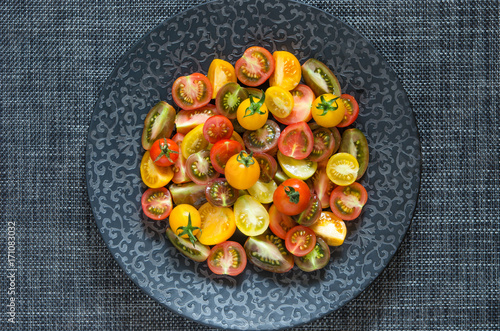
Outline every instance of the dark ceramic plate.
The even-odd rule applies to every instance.
[[[104,85],[92,116],[87,145],[86,171],[90,201],[98,227],[109,249],[122,268],[141,289],[174,312],[204,324],[227,329],[278,329],[305,323],[322,316],[340,307],[360,293],[380,274],[398,248],[410,224],[419,191],[421,155],[416,123],[406,95],[393,71],[370,43],[348,26],[330,15],[313,7],[285,0],[231,1],[227,0],[208,3],[192,8],[169,19],[145,36],[125,55]],[[301,272],[297,267],[285,274],[270,274],[251,265],[237,278],[214,276],[204,263],[195,263],[180,255],[164,236],[165,224],[151,221],[142,214],[140,200],[145,188],[141,182],[139,166],[143,152],[140,141],[145,117],[150,108],[161,99],[173,104],[169,91],[175,78],[195,72],[206,73],[213,58],[222,58],[234,64],[246,48],[259,44],[271,51],[287,50],[295,54],[301,63],[312,57],[323,61],[336,73],[344,93],[352,94],[359,101],[361,112],[355,125],[367,135],[370,149],[370,164],[362,182],[369,193],[368,202],[360,219],[349,223],[347,238],[342,246],[332,249],[332,262],[322,270],[310,273]]]

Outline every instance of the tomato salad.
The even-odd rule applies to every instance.
[[[329,67],[317,59],[310,59],[301,65],[292,53],[285,51],[270,52],[258,45],[247,49],[234,64],[214,58],[206,75],[198,72],[176,78],[171,91],[177,110],[163,100],[152,108],[145,119],[142,141],[145,150],[140,168],[143,183],[148,187],[142,197],[142,209],[146,216],[156,221],[168,220],[167,237],[182,254],[197,262],[207,261],[209,268],[216,274],[239,275],[245,268],[248,261],[265,270],[280,273],[288,272],[295,265],[306,273],[325,267],[330,260],[330,246],[342,246],[347,232],[345,223],[358,218],[367,200],[367,191],[358,181],[367,169],[369,153],[367,139],[360,130],[350,127],[360,113],[355,97],[341,93],[339,82]]]

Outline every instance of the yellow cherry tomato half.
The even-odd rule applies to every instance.
[[[167,167],[157,166],[151,158],[149,151],[146,151],[141,161],[140,168],[141,178],[145,185],[151,188],[159,188],[164,186],[168,184],[172,179],[174,175],[173,169],[169,166]]]
[[[292,94],[287,90],[279,86],[271,86],[266,90],[265,95],[265,103],[268,109],[275,117],[282,118],[287,117],[291,113],[294,106],[294,100]]]
[[[332,212],[326,211],[321,213],[319,218],[313,225],[309,226],[315,233],[319,237],[323,239],[330,246],[338,246],[342,245],[344,241],[346,236],[347,230],[345,223],[342,219],[336,216]]]
[[[300,82],[302,74],[300,62],[298,60],[292,53],[285,51],[276,51],[272,54],[275,61],[275,69],[273,73],[269,79],[270,86],[278,86],[288,91],[294,89]]]
[[[350,185],[355,182],[359,168],[359,164],[356,158],[352,155],[348,153],[336,153],[329,159],[326,168],[326,172],[329,179],[335,184],[341,186],[346,186]]]
[[[205,245],[215,245],[223,242],[229,239],[234,233],[236,229],[236,226],[234,214],[231,208],[214,206],[208,202],[199,208],[199,212],[201,219],[200,231],[197,236],[198,240]]]
[[[313,119],[315,120],[318,125],[329,128],[337,126],[343,119],[345,114],[345,105],[342,99],[338,96],[331,94],[323,94],[316,98],[313,103],[311,110]]]
[[[193,206],[188,204],[180,204],[174,207],[169,216],[169,223],[170,227],[175,234],[182,238],[186,238],[191,240],[192,242],[195,241],[195,237],[199,232],[201,225],[201,219],[199,211]]]
[[[209,143],[205,138],[203,134],[203,130],[204,124],[200,124],[187,133],[182,141],[180,148],[181,152],[186,160],[190,155],[198,152],[207,148]]]
[[[260,176],[260,167],[257,161],[251,154],[247,154],[246,151],[241,151],[240,153],[232,156],[227,162],[225,168],[225,173],[226,179],[231,186],[237,189],[241,190],[245,190],[250,188],[256,183]]]
[[[212,85],[213,89],[212,99],[214,99],[222,86],[229,82],[237,83],[237,79],[234,68],[232,64],[226,61],[219,59],[214,59],[211,63],[208,72],[207,77]]]
[[[238,122],[241,126],[247,130],[254,131],[262,127],[266,122],[268,118],[268,112],[267,108],[265,104],[265,95],[263,92],[262,98],[259,100],[253,96],[251,96],[247,99],[241,102],[237,110],[237,118]]]
[[[318,164],[317,162],[314,162],[306,158],[301,160],[295,159],[291,157],[286,156],[279,151],[278,150],[277,155],[278,162],[285,173],[289,177],[298,179],[305,180],[313,176],[317,170]]]

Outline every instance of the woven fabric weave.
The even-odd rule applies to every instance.
[[[205,1],[67,1],[31,1],[5,0],[0,6],[0,186],[1,192],[0,329],[27,330],[206,330],[211,329],[171,312],[143,293],[121,270],[99,235],[89,203],[85,178],[85,147],[91,115],[102,85],[124,53],[145,34],[167,18]],[[393,260],[371,286],[341,309],[293,330],[498,330],[500,325],[500,108],[498,92],[500,88],[500,5],[498,1],[420,1],[411,3],[399,1],[309,1],[304,2],[337,16],[365,36],[390,64],[401,81],[413,106],[421,139],[423,162],[419,200],[411,228]],[[15,307],[14,323],[9,322],[12,296]]]

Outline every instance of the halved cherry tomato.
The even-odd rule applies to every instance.
[[[237,83],[237,79],[233,65],[230,63],[221,59],[214,59],[211,63],[208,72],[207,77],[212,85],[213,91],[211,98],[215,98],[218,92],[222,86],[229,82]]]
[[[332,155],[335,145],[335,141],[334,136],[332,131],[327,128],[321,127],[313,131],[314,142],[314,146],[312,151],[310,155],[309,154],[309,159],[316,162],[320,162],[327,159]]]
[[[260,176],[260,168],[255,158],[253,158],[252,153],[248,154],[244,151],[242,151],[238,154],[233,156],[227,161],[225,169],[225,174],[226,178],[230,185],[240,190],[245,190],[251,187],[256,183]]]
[[[236,229],[235,216],[231,208],[214,206],[209,203],[206,203],[199,208],[201,220],[200,232],[198,233],[197,237],[200,242],[205,245],[215,245],[223,242],[229,239],[234,233]]]
[[[265,94],[260,100],[257,100],[252,96],[242,102],[239,106],[237,112],[237,119],[240,125],[244,128],[248,130],[256,130],[262,127],[266,122],[268,118],[268,112],[267,108],[265,104]]]
[[[330,199],[331,193],[336,186],[329,178],[327,174],[326,167],[326,163],[322,162],[318,167],[314,174],[311,178],[313,183],[313,188],[315,193],[320,201],[322,210],[330,206]]]
[[[346,221],[350,221],[356,219],[360,215],[362,208],[366,203],[367,199],[367,190],[360,184],[356,182],[348,186],[340,186],[334,189],[331,194],[330,201],[330,206],[333,213],[337,216]]]
[[[213,88],[208,78],[204,75],[200,73],[194,73],[187,76],[181,76],[174,81],[172,88],[172,96],[174,101],[181,109],[190,110],[202,107],[208,104],[212,98]]]
[[[149,151],[146,151],[143,156],[141,162],[140,167],[140,171],[142,180],[145,185],[151,188],[158,188],[166,185],[173,179],[174,173],[171,167],[162,167],[155,165],[152,159],[151,159]]]
[[[326,171],[327,175],[332,182],[337,185],[342,186],[346,186],[354,183],[357,177],[358,172],[359,168],[359,164],[355,157],[348,153],[335,153],[329,160],[326,167]]]
[[[309,58],[302,66],[302,75],[305,82],[314,92],[316,96],[328,93],[337,95],[341,95],[341,89],[338,80],[331,70],[322,62],[313,58]]]
[[[279,273],[285,273],[292,269],[294,265],[294,260],[293,255],[286,250],[284,240],[271,233],[267,232],[257,236],[250,236],[246,241],[244,245],[248,260],[253,264],[262,269],[270,272]]]
[[[247,148],[251,151],[256,153],[263,152],[268,152],[274,148],[278,145],[278,140],[280,136],[281,130],[277,123],[271,120],[267,120],[265,124],[260,128],[256,130],[252,131],[246,131],[243,135],[243,139]]]
[[[276,51],[272,54],[275,61],[275,69],[272,75],[270,76],[269,81],[270,86],[278,86],[288,91],[294,89],[299,83],[301,79],[301,66],[297,58],[292,53],[285,51]]]
[[[175,122],[177,133],[181,133],[186,134],[193,129],[199,125],[204,124],[206,120],[216,114],[216,106],[209,104],[207,105],[196,109],[190,110],[180,110],[177,114]]]
[[[359,168],[356,178],[356,180],[360,179],[363,175],[368,167],[369,157],[369,149],[367,140],[364,134],[359,129],[355,128],[351,128],[345,130],[342,135],[342,139],[339,151],[342,152],[348,153],[354,156],[358,162]]]
[[[329,128],[332,132],[334,137],[335,143],[335,145],[332,153],[336,153],[339,149],[341,144],[341,135],[337,127],[331,127],[333,128]]]
[[[320,201],[316,194],[312,194],[310,200],[306,209],[297,215],[293,216],[293,218],[299,225],[309,226],[315,223],[319,218],[321,214],[322,210],[321,202]]]
[[[273,157],[268,154],[264,153],[254,153],[253,156],[257,161],[259,165],[260,169],[260,174],[259,181],[266,183],[273,181],[275,175],[277,171],[277,162]]]
[[[307,254],[312,251],[316,244],[316,236],[313,230],[307,227],[300,225],[298,225],[287,232],[285,240],[286,249],[295,256],[303,256]]]
[[[287,180],[280,184],[274,193],[273,200],[276,207],[280,212],[286,215],[296,215],[300,213],[306,209],[309,203],[311,195],[309,188],[305,182],[299,179],[292,178]]]
[[[300,160],[307,158],[312,151],[314,146],[314,138],[311,130],[308,125],[304,122],[299,122],[288,126],[284,129],[279,138],[278,145],[280,152],[284,155],[295,159]]]
[[[312,90],[307,85],[303,84],[299,84],[296,88],[291,91],[290,92],[293,98],[294,104],[291,113],[287,116],[283,118],[276,117],[276,120],[283,124],[288,125],[300,122],[309,122],[312,118],[311,110],[312,104],[315,99],[315,96]]]
[[[186,165],[186,158],[184,158],[183,154],[179,152],[179,156],[175,162],[172,168],[174,175],[172,179],[172,182],[177,184],[184,183],[191,181],[191,179],[187,176]],[[173,141],[179,146],[180,146],[185,135],[181,133],[176,133],[172,138]]]
[[[205,194],[206,185],[198,184],[191,182],[180,184],[170,184],[169,188],[173,201],[175,205],[188,204],[198,208],[202,205],[207,202]]]
[[[279,86],[271,86],[266,90],[265,95],[265,103],[269,111],[277,118],[284,118],[291,114],[294,104],[294,100],[292,94],[288,91]]]
[[[313,162],[306,158],[307,159],[298,160],[294,158],[283,155],[280,150],[277,154],[278,161],[282,169],[287,176],[294,178],[305,180],[313,176],[317,168],[318,164],[317,162]]]
[[[236,201],[239,196],[239,192],[236,188],[231,187],[225,178],[220,178],[210,181],[206,187],[205,194],[207,199],[212,205],[222,207],[229,207],[233,205]]]
[[[317,236],[316,244],[312,251],[306,255],[301,257],[297,256],[294,256],[295,265],[297,265],[301,270],[306,272],[310,272],[324,268],[329,262],[330,258],[330,249],[326,242],[321,238]]]
[[[248,98],[248,93],[247,89],[242,87],[238,84],[234,82],[229,82],[222,86],[217,94],[215,101],[216,108],[218,113],[225,116],[231,120],[236,119],[237,115],[237,110],[242,101]]]
[[[359,106],[355,98],[352,96],[348,94],[342,94],[341,96],[341,100],[343,101],[345,109],[345,113],[343,118],[341,122],[336,126],[338,127],[346,127],[350,125],[355,121],[359,114]]]
[[[173,206],[172,202],[172,198],[170,192],[164,187],[159,188],[146,190],[143,194],[141,199],[141,203],[144,214],[148,217],[155,220],[163,220],[169,216]]]
[[[153,161],[156,165],[166,167],[164,166],[169,166],[175,163],[178,158],[180,153],[178,145],[172,140],[167,138],[160,138],[154,142],[150,149],[150,156]]]
[[[160,101],[154,106],[150,110],[145,118],[143,131],[141,141],[142,139],[142,145],[145,150],[149,150],[154,141],[160,138],[169,137],[173,132],[176,113],[173,107],[164,101]]]
[[[225,140],[221,140],[214,144],[210,151],[210,158],[212,165],[216,171],[222,174],[225,174],[225,169],[227,161],[234,155],[238,154],[243,150],[243,146],[238,142],[234,140],[226,139]]]
[[[203,150],[208,147],[209,143],[205,138],[203,134],[203,130],[204,124],[200,124],[186,134],[181,144],[180,149],[184,157],[187,159],[190,155]]]
[[[263,182],[258,180],[254,185],[247,189],[248,193],[253,197],[263,204],[268,204],[273,202],[273,195],[277,188],[277,184],[272,180],[268,182]]]
[[[216,115],[207,119],[205,123],[204,122],[203,133],[205,138],[209,143],[214,144],[218,141],[224,139],[228,139],[232,136],[233,130],[233,126],[230,120],[226,117],[222,115]]]
[[[269,215],[267,211],[261,203],[250,195],[243,195],[238,198],[233,207],[234,209],[234,214],[237,228],[244,234],[248,236],[256,236],[265,232],[269,225]]]
[[[180,204],[173,208],[170,214],[169,221],[169,225],[173,232],[181,238],[188,239],[194,244],[197,240],[195,236],[199,233],[201,224],[201,220],[200,215],[197,209],[191,205],[185,204]]]
[[[314,100],[311,110],[313,118],[318,125],[328,128],[337,126],[341,122],[344,117],[345,111],[345,107],[343,102],[340,97],[332,94],[323,94],[318,97]]]
[[[279,212],[274,204],[270,206],[269,212],[270,222],[269,227],[272,232],[281,239],[285,239],[288,231],[294,227],[298,225],[293,219],[292,217]]]
[[[193,154],[188,157],[186,161],[186,165],[188,177],[195,183],[204,185],[214,179],[219,177],[220,173],[215,170],[211,162],[210,157],[210,151],[204,150]]]
[[[197,262],[202,262],[206,261],[210,253],[210,248],[198,242],[194,244],[187,240],[178,236],[174,233],[169,226],[166,230],[167,237],[173,245],[178,251],[187,257]]]
[[[226,241],[216,245],[212,248],[209,256],[207,262],[209,269],[214,273],[220,275],[225,275],[236,276],[243,272],[247,263],[246,253],[242,245],[237,242],[231,241]]]
[[[259,46],[252,46],[245,50],[245,51],[241,58],[236,61],[235,66],[236,75],[239,81],[245,85],[254,87],[262,84],[270,77],[274,70],[275,66],[275,61],[271,53],[264,48]]]
[[[347,229],[344,221],[331,212],[327,211],[323,211],[318,221],[309,227],[316,233],[317,237],[321,237],[329,246],[340,246],[344,241],[347,233]]]

